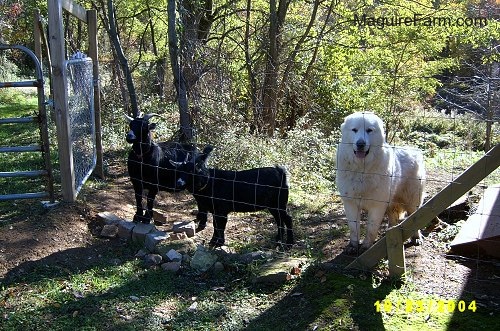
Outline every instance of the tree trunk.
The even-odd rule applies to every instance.
[[[148,2],[147,4],[148,14],[150,20],[149,24],[151,36],[151,41],[152,51],[156,59],[154,64],[155,68],[156,75],[154,79],[154,85],[153,89],[156,94],[160,97],[160,101],[164,99],[164,90],[165,86],[164,81],[165,81],[166,65],[166,60],[163,54],[160,57],[156,41],[155,28],[153,23],[153,19],[151,13],[151,9]]]
[[[109,32],[112,43],[118,57],[119,62],[122,70],[125,76],[126,83],[129,94],[130,100],[130,104],[133,116],[136,117],[139,115],[139,112],[134,83],[132,77],[127,58],[125,57],[120,41],[116,26],[116,20],[115,16],[113,0],[108,0],[107,2],[109,22]]]
[[[179,49],[176,31],[176,0],[169,0],[167,8],[168,16],[168,28],[169,50],[171,64],[174,81],[174,85],[176,89],[180,116],[180,125],[181,141],[191,141],[193,137],[191,119],[188,108],[188,103],[186,85],[179,61]]]
[[[277,8],[276,4],[276,0],[270,0],[270,10],[269,14],[270,20],[268,39],[269,45],[266,60],[266,65],[262,98],[263,98],[262,120],[263,122],[263,132],[270,136],[273,136],[276,126],[276,118],[278,111],[278,85],[279,63],[279,56],[281,48],[281,32],[290,1],[288,0],[280,0]]]
[[[261,120],[263,124],[263,132],[270,136],[273,136],[275,127],[275,115],[277,104],[277,87],[278,65],[278,49],[277,51],[278,44],[277,40],[278,30],[276,0],[270,0],[270,10],[269,14],[270,22],[268,37],[269,44],[266,59],[266,65],[263,89],[263,103],[262,116]]]
[[[250,108],[252,111],[254,123],[252,124],[251,131],[253,131],[257,128],[261,126],[259,119],[259,114],[262,108],[257,97],[257,82],[254,71],[252,65],[252,61],[250,51],[250,30],[251,8],[251,0],[247,0],[246,5],[246,17],[245,30],[244,41],[245,63],[245,67],[247,72],[249,85]]]

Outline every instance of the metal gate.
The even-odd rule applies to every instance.
[[[40,152],[44,162],[44,169],[39,169],[26,171],[4,172],[0,172],[0,178],[25,177],[45,177],[47,182],[45,191],[41,192],[16,193],[10,194],[0,195],[0,201],[20,199],[49,198],[50,202],[54,202],[54,185],[52,167],[50,159],[49,142],[44,85],[43,75],[40,62],[33,52],[29,49],[20,45],[0,45],[0,51],[16,49],[23,52],[29,56],[35,64],[36,76],[35,80],[12,82],[0,82],[0,88],[15,87],[36,87],[38,96],[38,113],[36,116],[16,118],[2,118],[0,113],[0,125],[7,124],[27,123],[31,122],[38,123],[40,135],[40,141],[38,145],[30,145],[7,147],[0,147],[0,153]]]

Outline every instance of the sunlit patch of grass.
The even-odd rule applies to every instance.
[[[35,116],[38,112],[38,99],[36,93],[23,90],[11,90],[9,91],[0,93],[0,112],[3,118],[14,118],[31,116]],[[32,146],[40,145],[40,133],[38,123],[31,123],[0,124],[0,146],[5,147]],[[45,168],[45,163],[41,152],[11,152],[11,153],[0,153],[0,172],[12,172],[36,170],[41,170]],[[40,192],[46,190],[47,183],[46,178],[38,177],[33,178],[19,177],[5,177],[0,179],[0,194],[4,195],[24,193]],[[13,214],[8,209],[4,209],[5,203],[0,203],[0,214],[1,218],[9,217],[9,214]],[[56,154],[52,147],[51,154],[53,161],[53,169],[57,168],[55,160]]]
[[[443,149],[437,151],[432,157],[426,156],[426,170],[428,174],[434,174],[434,178],[430,181],[438,179],[441,182],[443,187],[454,180],[464,172],[468,168],[484,156],[485,153],[480,151],[467,151],[457,150]],[[483,180],[478,186],[487,186],[498,183],[500,180],[500,170],[496,169]]]

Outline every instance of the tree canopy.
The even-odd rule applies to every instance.
[[[490,0],[411,1],[399,0],[312,0],[308,1],[276,0],[176,0],[175,12],[167,12],[168,0],[114,0],[118,34],[141,100],[153,96],[165,101],[174,101],[178,96],[174,81],[168,31],[169,14],[175,25],[180,73],[186,90],[190,116],[194,125],[200,128],[212,119],[240,121],[243,129],[268,135],[284,134],[301,120],[314,121],[326,130],[337,126],[345,114],[355,111],[370,109],[378,112],[396,124],[399,116],[417,107],[435,107],[440,102],[450,99],[442,89],[452,83],[454,77],[464,75],[477,76],[480,71],[485,78],[481,81],[460,81],[467,94],[490,81],[488,90],[498,96],[498,83],[492,84],[492,78],[498,80],[499,45],[500,35],[498,2]],[[29,30],[31,9],[46,7],[43,1],[1,0],[0,39],[5,43],[30,43]],[[82,1],[84,6],[98,10],[101,23],[101,56],[112,72],[110,86],[124,88],[123,77],[119,72],[117,55],[109,41],[109,17],[104,0]],[[480,116],[498,111],[498,103],[491,103],[472,110]],[[467,109],[466,102],[454,98],[452,102]],[[68,34],[78,29],[68,24]]]

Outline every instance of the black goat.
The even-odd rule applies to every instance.
[[[223,246],[225,239],[224,233],[229,212],[249,212],[266,209],[272,214],[277,223],[278,229],[277,242],[283,242],[285,225],[287,234],[286,245],[292,245],[294,241],[292,227],[292,219],[286,210],[288,201],[289,191],[286,172],[282,167],[272,167],[258,168],[241,171],[228,171],[216,169],[208,169],[206,165],[207,159],[213,148],[207,145],[202,153],[191,160],[186,162],[170,162],[177,166],[180,173],[178,183],[178,187],[185,187],[194,197],[197,202],[199,211],[198,216],[199,223],[198,230],[204,229],[207,221],[207,212],[212,213],[214,230],[213,236],[210,242],[210,246]]]
[[[126,137],[127,142],[132,144],[132,149],[129,154],[127,163],[128,171],[135,193],[136,205],[137,209],[133,221],[137,222],[150,223],[153,213],[153,208],[154,200],[158,191],[165,191],[174,192],[183,190],[185,188],[178,186],[179,173],[176,168],[169,161],[181,162],[187,160],[190,155],[195,157],[198,153],[195,146],[188,144],[183,144],[176,142],[165,142],[155,143],[151,137],[151,130],[155,129],[156,123],[149,123],[150,118],[157,114],[148,114],[143,117],[133,118],[126,116],[130,122],[130,130]],[[143,190],[148,190],[147,199],[147,208],[145,214],[142,202],[143,194]]]

